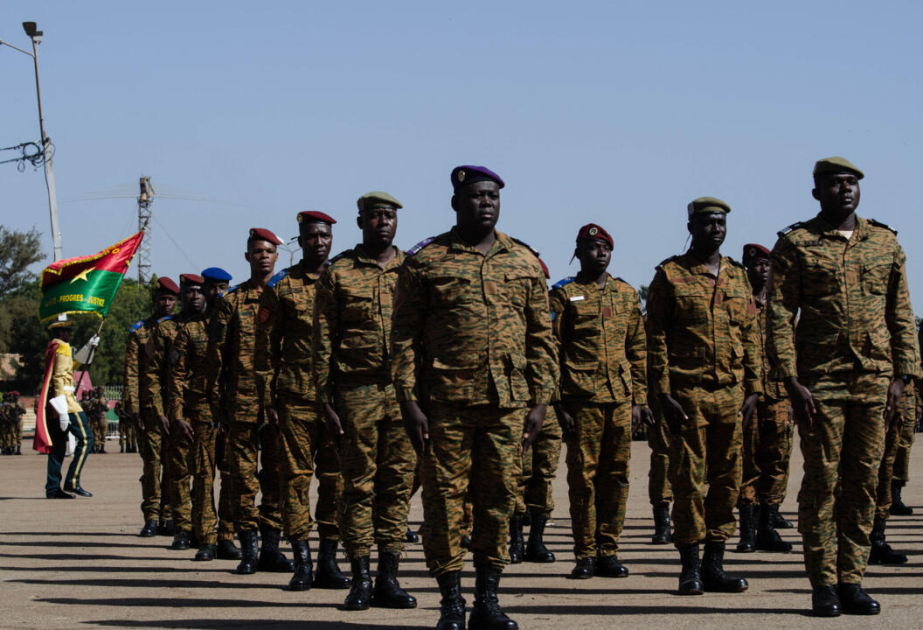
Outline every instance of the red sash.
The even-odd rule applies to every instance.
[[[48,417],[52,416],[54,422],[58,422],[56,413],[49,413],[49,410],[53,411],[48,403],[49,399],[49,389],[51,385],[55,358],[58,346],[57,342],[52,340],[46,349],[45,360],[45,373],[36,413],[36,425],[33,443],[33,449],[44,454],[49,454],[53,452],[53,447],[51,435],[48,429],[47,422]]]

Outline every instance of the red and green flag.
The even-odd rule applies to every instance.
[[[130,263],[144,237],[144,230],[117,243],[94,255],[71,258],[54,262],[41,272],[41,296],[39,308],[39,320],[44,323],[62,313],[93,312],[102,317],[106,317]]]

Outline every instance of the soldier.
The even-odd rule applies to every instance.
[[[726,218],[731,208],[719,199],[704,196],[688,204],[688,229],[693,239],[689,252],[661,262],[650,286],[647,304],[650,386],[658,396],[658,404],[673,435],[668,472],[674,496],[674,541],[682,560],[679,594],[698,595],[704,591],[741,592],[748,588],[747,580],[726,574],[722,566],[726,540],[735,532],[734,506],[737,501],[741,478],[741,424],[747,425],[761,391],[761,356],[755,306],[743,266],[719,253],[726,234]],[[700,565],[699,544],[704,539],[706,548]]]
[[[555,555],[544,545],[544,533],[546,525],[550,520],[554,509],[553,491],[552,487],[560,460],[562,436],[560,424],[550,421],[543,428],[530,448],[523,453],[522,466],[516,509],[510,524],[510,535],[511,543],[509,551],[511,564],[522,562],[549,563],[556,561]],[[529,535],[527,544],[523,537],[523,526],[527,520],[529,525]]]
[[[638,292],[621,279],[611,277],[607,271],[613,247],[612,236],[600,226],[590,223],[579,229],[574,255],[580,262],[580,273],[555,283],[550,296],[551,316],[561,376],[555,410],[567,443],[568,490],[576,565],[571,574],[575,579],[588,579],[595,575],[615,578],[627,576],[629,572],[616,555],[623,526],[629,489],[629,464],[633,426],[652,425],[653,417],[646,405],[646,340]]]
[[[280,447],[277,427],[267,424],[261,402],[264,380],[255,368],[255,349],[260,295],[274,274],[279,238],[266,228],[252,228],[249,232],[245,257],[250,266],[250,278],[232,289],[218,301],[208,327],[207,361],[208,397],[213,416],[228,432],[226,448],[230,449],[230,482],[233,488],[235,528],[242,545],[242,559],[236,570],[238,574],[251,574],[257,571],[290,572],[294,567],[279,550],[282,522],[279,508],[280,494]],[[261,452],[261,469],[257,475],[257,449]],[[257,529],[261,533],[262,545],[258,555]],[[259,509],[255,502],[258,491],[262,493]]]
[[[294,573],[288,585],[289,590],[302,591],[313,587],[342,589],[348,587],[349,581],[340,571],[336,563],[336,551],[340,537],[337,512],[342,493],[342,482],[335,448],[316,400],[311,359],[311,347],[315,284],[325,268],[332,243],[332,225],[337,222],[323,212],[304,211],[297,215],[299,230],[298,242],[304,255],[301,262],[274,275],[260,297],[259,328],[256,347],[257,368],[268,377],[263,389],[266,412],[271,424],[279,426],[281,446],[282,519],[286,538],[291,542],[294,558]],[[308,539],[313,523],[310,511],[309,490],[315,471],[319,483],[316,510],[320,540],[317,575],[314,574]]]
[[[107,418],[108,408],[108,401],[104,394],[104,390],[102,386],[96,386],[95,406],[94,410],[95,414],[96,428],[95,434],[98,435],[98,443],[99,453],[105,454],[105,442],[107,438],[108,428],[108,422]]]
[[[392,345],[392,374],[406,429],[422,462],[424,519],[423,544],[429,573],[437,579],[442,597],[439,629],[456,630],[465,627],[465,602],[460,591],[460,573],[464,565],[462,541],[463,505],[467,494],[473,505],[472,550],[476,569],[475,602],[469,627],[518,628],[517,624],[501,611],[497,594],[502,569],[509,561],[506,540],[516,500],[516,479],[521,473],[521,454],[539,433],[558,378],[545,279],[539,260],[528,247],[495,230],[500,210],[501,178],[485,167],[461,166],[452,170],[454,229],[414,246],[402,267],[396,291]]]
[[[787,553],[793,549],[791,543],[783,540],[775,529],[780,506],[786,491],[793,434],[793,425],[790,405],[781,382],[769,379],[770,366],[765,351],[763,357],[763,394],[756,408],[756,416],[744,432],[742,458],[742,480],[738,505],[740,524],[740,542],[737,546],[737,552],[752,552],[756,550]],[[757,318],[761,350],[765,350],[768,310],[766,306],[771,253],[763,246],[751,243],[744,246],[743,261],[752,289],[752,295],[759,312]],[[759,505],[759,525],[757,530],[754,520]]]
[[[804,475],[799,497],[798,529],[802,535],[807,572],[813,589],[812,608],[815,615],[878,614],[881,606],[860,588],[869,555],[878,468],[883,454],[885,427],[893,421],[905,384],[920,373],[920,358],[905,276],[905,256],[891,228],[856,216],[863,173],[844,158],[822,159],[815,164],[813,197],[821,204],[817,217],[782,230],[772,253],[768,350],[776,379],[783,379],[798,423],[804,460]]]
[[[404,548],[409,504],[416,461],[414,450],[403,428],[389,369],[392,295],[404,253],[393,245],[401,204],[386,192],[372,192],[359,197],[357,224],[362,231],[362,243],[336,256],[317,282],[312,337],[313,367],[317,398],[325,414],[327,425],[338,444],[339,461],[344,483],[342,523],[344,546],[352,568],[352,586],[343,604],[346,610],[365,610],[371,605],[388,608],[415,608],[416,599],[401,589],[397,578],[400,556]],[[370,553],[373,542],[378,546],[379,566],[373,591],[369,571]]]
[[[9,455],[12,443],[12,435],[9,410],[10,410],[8,399],[10,393],[2,393],[2,403],[0,403],[0,455]]]
[[[157,536],[159,521],[163,521],[161,509],[169,507],[167,500],[161,501],[162,431],[160,424],[153,412],[151,397],[146,384],[142,384],[139,376],[147,372],[149,356],[146,350],[152,329],[158,320],[173,313],[180,288],[170,278],[162,277],[157,279],[153,295],[154,310],[151,316],[134,324],[130,330],[126,345],[124,367],[124,399],[125,411],[128,415],[137,435],[143,465],[141,478],[142,494],[141,510],[144,518],[144,525],[139,535],[143,537]]]
[[[913,509],[903,503],[901,495],[902,489],[909,481],[909,474],[910,454],[923,412],[923,398],[920,391],[920,379],[915,379],[915,390],[917,406],[914,417],[912,421],[904,420],[898,442],[897,452],[895,458],[893,477],[891,483],[891,491],[892,499],[889,511],[891,515],[909,516],[913,514]]]
[[[670,517],[670,504],[673,498],[672,489],[668,480],[669,453],[672,440],[672,435],[663,416],[658,407],[656,397],[649,392],[648,402],[655,419],[654,425],[648,426],[646,432],[648,444],[651,450],[648,478],[648,493],[653,515],[655,530],[650,543],[657,545],[668,544],[673,541]]]
[[[10,455],[21,455],[21,448],[23,425],[23,417],[26,413],[26,408],[19,400],[20,395],[18,391],[12,391],[11,396],[9,413],[12,427],[12,443]]]

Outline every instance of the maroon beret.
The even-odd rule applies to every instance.
[[[743,248],[743,264],[747,265],[758,259],[770,259],[770,250],[763,246],[755,243],[745,244]]]
[[[201,285],[204,283],[202,276],[195,274],[180,274],[180,284]]]
[[[274,244],[275,245],[281,245],[283,242],[270,230],[263,228],[251,228],[249,231],[249,240],[265,240]]]
[[[457,189],[461,186],[471,184],[482,181],[495,181],[501,190],[506,185],[500,176],[486,167],[482,166],[468,165],[462,165],[454,168],[450,176],[453,188]]]
[[[593,223],[589,223],[580,228],[578,232],[577,239],[583,239],[600,240],[608,243],[612,247],[614,248],[614,241],[610,234],[603,228]]]
[[[179,288],[173,280],[168,277],[158,277],[156,285],[156,289],[167,293],[171,293],[175,295],[179,295]]]
[[[337,221],[325,213],[317,211],[305,211],[298,213],[297,220],[299,223],[308,222],[320,222],[332,225],[337,223]]]

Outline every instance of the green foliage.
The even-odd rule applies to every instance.
[[[17,289],[24,284],[35,279],[35,274],[27,269],[28,267],[42,260],[44,256],[41,251],[40,234],[34,226],[28,232],[10,231],[0,224],[0,299]]]

